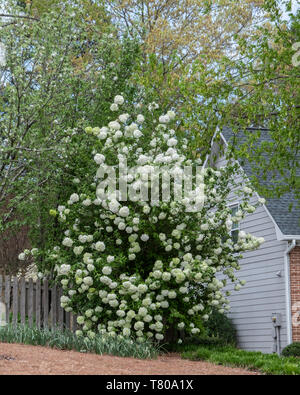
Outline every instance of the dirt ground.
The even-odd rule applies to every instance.
[[[45,347],[13,344],[0,343],[0,375],[254,375],[259,373],[237,368],[232,368],[221,366],[217,366],[210,363],[199,361],[190,361],[181,359],[179,355],[172,354],[161,356],[154,360],[143,360],[105,355],[87,354],[74,351],[63,351]]]

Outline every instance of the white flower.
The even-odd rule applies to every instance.
[[[142,234],[141,236],[141,240],[145,242],[149,240],[149,236],[146,234]]]
[[[121,126],[120,125],[117,121],[113,121],[108,124],[108,125],[110,129],[118,131],[116,130],[120,130]]]
[[[145,284],[139,284],[137,288],[138,290],[138,292],[143,293],[147,292],[148,288],[149,287]]]
[[[143,134],[142,133],[140,130],[136,129],[135,131],[134,129],[133,135],[136,139],[140,138]]]
[[[246,234],[244,231],[239,231],[238,236],[240,236],[238,237],[242,239],[246,238],[247,235]]]
[[[166,281],[170,281],[171,277],[171,274],[168,272],[164,272],[162,275],[162,280]]]
[[[111,267],[107,266],[104,266],[102,269],[102,273],[105,275],[110,275],[112,271]]]
[[[89,199],[85,199],[84,201],[83,199],[82,205],[84,205],[86,207],[91,205],[92,203],[93,202]]]
[[[126,224],[124,222],[120,222],[118,225],[118,229],[120,230],[124,230],[126,228]]]
[[[179,290],[180,293],[184,294],[188,293],[188,288],[186,287],[180,287]]]
[[[159,117],[159,122],[163,124],[170,122],[170,119],[168,115],[163,115]]]
[[[175,299],[177,295],[175,291],[171,291],[168,293],[168,297],[171,299]]]
[[[169,147],[176,146],[178,142],[176,138],[172,138],[168,140],[167,143],[167,144]]]
[[[93,281],[92,277],[88,276],[84,278],[83,279],[84,284],[88,285],[89,286],[93,285]]]
[[[161,278],[162,274],[161,271],[157,270],[156,269],[153,273],[153,277],[156,279],[157,279]]]
[[[145,307],[141,307],[138,312],[139,315],[143,317],[147,315],[147,309]]]
[[[74,254],[76,255],[80,255],[83,251],[84,247],[82,246],[75,246],[73,249]]]
[[[105,249],[105,243],[100,241],[98,241],[95,245],[95,249],[98,251],[103,252]]]
[[[62,303],[66,303],[70,302],[70,298],[66,296],[62,295],[64,296],[61,296],[60,301]]]
[[[141,321],[137,321],[134,325],[134,329],[137,331],[145,329],[144,328],[144,323]]]
[[[131,330],[129,328],[125,327],[122,332],[124,336],[130,336],[131,332]]]
[[[178,329],[182,330],[180,329],[183,329],[185,327],[185,323],[184,322],[181,322],[177,325]]]
[[[93,310],[91,309],[89,309],[85,311],[86,318],[87,317],[89,318],[92,317],[93,313]]]
[[[119,213],[118,214],[122,217],[127,217],[129,215],[129,211],[130,212],[128,207],[127,206],[123,206],[119,211]]]
[[[153,103],[149,104],[148,109],[150,111],[154,110],[159,108],[159,105],[155,102],[151,102]]]
[[[209,229],[209,225],[206,223],[204,224],[203,224],[200,226],[201,230],[205,231]]]
[[[21,253],[18,255],[18,259],[22,261],[25,260],[26,256],[25,253]]]
[[[169,120],[173,120],[174,119],[176,115],[175,112],[170,110],[170,111],[167,112],[167,116],[171,119]]]
[[[143,123],[145,119],[143,115],[141,114],[140,113],[137,117],[137,121],[140,125],[141,124]]]
[[[160,233],[159,235],[159,239],[162,241],[165,241],[166,239],[166,235],[164,233]]]
[[[115,258],[113,258],[115,257],[110,255],[108,256],[107,257],[107,262],[109,263],[113,262]]]
[[[116,200],[112,200],[111,202],[110,200],[108,207],[109,205],[109,209],[114,213],[117,213],[119,209],[120,205],[120,203]]]
[[[71,238],[67,237],[65,238],[64,238],[62,243],[63,245],[68,247],[72,247],[73,243],[73,240]]]
[[[67,275],[69,272],[71,268],[71,266],[67,264],[62,264],[60,267],[58,273],[59,271],[59,274],[63,275]]]
[[[125,113],[126,114],[121,114],[119,117],[120,122],[125,123],[126,123],[130,116],[129,114]]]
[[[123,96],[119,95],[116,95],[114,99],[114,103],[118,105],[122,105],[124,103],[124,99]]]
[[[114,103],[112,105],[111,103],[110,110],[113,111],[118,111],[119,107],[118,108],[118,104]]]
[[[83,316],[78,316],[77,319],[77,323],[81,325],[84,324],[85,319],[84,318]]]
[[[74,203],[79,201],[79,195],[75,193],[71,195],[69,201],[70,199],[70,202]]]
[[[99,165],[103,163],[105,160],[105,156],[101,154],[96,154],[94,157],[94,161]]]
[[[95,268],[96,267],[92,264],[88,264],[87,267],[88,271],[90,271],[90,272],[94,270]]]

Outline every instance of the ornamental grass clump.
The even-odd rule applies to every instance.
[[[236,291],[245,283],[236,277],[235,271],[239,269],[238,261],[242,252],[259,247],[263,240],[241,231],[236,241],[231,236],[232,223],[255,211],[255,206],[249,203],[253,190],[235,177],[238,167],[235,163],[219,169],[205,168],[188,146],[188,133],[180,132],[174,111],[159,115],[157,103],[132,105],[118,94],[111,105],[112,119],[106,126],[85,128],[95,145],[91,166],[96,166],[94,182],[87,188],[78,183],[66,203],[55,208],[60,228],[60,244],[53,245],[44,255],[43,261],[37,260],[40,273],[54,273],[54,279],[62,285],[64,292],[60,305],[68,312],[74,312],[78,315],[77,323],[81,326],[76,335],[92,339],[99,333],[114,337],[134,338],[141,343],[148,339],[156,341],[166,341],[169,330],[180,330],[192,335],[200,333],[203,320],[207,320],[214,306],[221,313],[229,309],[228,293],[221,292],[228,280],[233,281]],[[234,188],[241,196],[239,209],[232,217],[228,202],[228,195]],[[219,273],[223,275],[222,281],[216,277]]]
[[[66,330],[63,331],[58,329],[54,330],[46,329],[40,329],[36,327],[32,328],[24,325],[7,325],[0,328],[0,341],[8,343],[18,343],[30,345],[37,345],[46,346],[62,350],[75,350],[81,352],[87,352],[99,354],[106,354],[124,357],[133,357],[141,359],[151,359],[156,358],[159,352],[159,348],[154,346],[149,340],[142,343],[136,343],[133,339],[120,336],[112,337],[107,334],[97,334],[93,339],[81,336],[79,337],[70,331]]]

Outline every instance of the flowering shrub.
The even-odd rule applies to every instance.
[[[177,328],[191,334],[198,334],[201,320],[207,320],[213,306],[221,312],[229,308],[229,302],[222,290],[228,279],[235,283],[236,291],[244,284],[235,275],[241,253],[246,250],[257,248],[263,240],[241,231],[236,242],[231,238],[230,232],[233,222],[241,220],[247,212],[253,212],[256,208],[248,203],[253,190],[235,182],[236,165],[229,165],[218,170],[201,167],[201,161],[193,158],[188,149],[187,134],[176,135],[175,113],[171,111],[157,116],[158,107],[155,103],[136,106],[136,114],[129,114],[120,110],[126,106],[123,96],[117,95],[111,108],[114,118],[106,127],[87,127],[85,131],[95,139],[94,162],[100,167],[90,189],[81,190],[80,181],[65,206],[59,206],[51,215],[57,215],[64,233],[60,246],[55,246],[48,254],[43,271],[55,268],[55,278],[63,285],[64,293],[60,302],[64,309],[79,314],[77,321],[82,327],[76,334],[93,338],[98,331],[113,336],[134,336],[140,342],[147,338],[154,338],[157,342],[163,340],[169,328]],[[232,188],[238,188],[242,194],[239,211],[232,218],[228,203],[228,196]],[[172,175],[170,199],[161,199],[166,175]],[[194,188],[186,192],[182,199],[178,198],[182,178],[186,181],[190,180]],[[118,170],[118,184],[110,185],[102,180],[104,173],[110,174]],[[157,169],[162,176],[162,191],[149,178]],[[156,192],[159,199],[142,199],[141,195],[151,190]],[[130,198],[125,199],[121,184],[126,181],[128,185]],[[198,169],[197,174],[184,174],[184,167]],[[218,272],[226,277],[221,281],[216,277]],[[202,196],[201,204],[197,205],[198,196]]]

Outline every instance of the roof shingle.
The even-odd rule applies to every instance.
[[[300,205],[292,191],[287,193],[286,193],[279,197],[270,198],[266,198],[266,206],[280,229],[284,235],[300,235]],[[241,165],[249,179],[253,174],[253,165],[248,161],[243,161]],[[230,143],[234,135],[233,131],[229,128],[224,128],[222,133],[226,141]],[[272,141],[267,130],[262,130],[260,139],[256,142],[259,144],[265,141]],[[258,180],[265,186],[272,185],[274,182],[274,178],[270,175],[267,174],[266,179],[262,178]],[[241,144],[245,142],[246,138],[245,134],[242,131],[236,134],[236,144]],[[277,176],[278,180],[280,182],[280,175]],[[291,202],[293,205],[291,209],[290,207]],[[300,177],[300,168],[298,172]],[[264,155],[265,159],[266,155]]]

